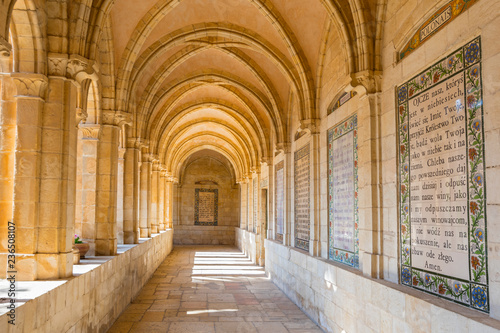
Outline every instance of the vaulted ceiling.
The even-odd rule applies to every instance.
[[[47,11],[48,29],[47,46],[33,46],[46,52],[76,54],[94,61],[99,65],[101,104],[103,109],[113,109],[133,114],[134,121],[128,135],[148,143],[150,153],[155,154],[172,174],[178,176],[183,164],[194,154],[200,155],[200,151],[214,150],[230,162],[238,179],[244,177],[273,155],[277,146],[290,141],[293,135],[290,123],[294,117],[300,122],[310,122],[319,118],[319,92],[327,48],[339,48],[344,56],[337,60],[349,75],[364,71],[377,69],[376,55],[379,16],[385,6],[385,1],[366,0],[74,0],[66,4],[70,25],[58,34],[66,38],[66,43],[57,39],[59,26],[50,22],[63,14],[52,6]],[[27,19],[33,21],[33,12],[41,1],[17,0],[10,29],[19,28]],[[18,45],[22,36],[11,37]],[[43,23],[44,19],[38,14],[38,20]],[[34,66],[42,69],[44,63]]]

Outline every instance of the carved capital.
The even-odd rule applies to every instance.
[[[12,49],[12,47],[9,42],[2,37],[0,37],[0,56],[3,57],[7,58],[10,57]]]
[[[12,77],[17,89],[16,97],[33,97],[45,99],[46,89],[47,91],[48,80],[46,76],[38,74],[14,73],[10,75]]]
[[[77,127],[80,123],[85,123],[87,119],[88,115],[86,111],[81,108],[77,107],[79,108],[76,108],[76,123]]]
[[[68,60],[67,63],[65,76],[69,79],[75,80],[80,83],[85,79],[90,77],[94,72],[93,65],[93,61],[85,58],[78,55],[71,55]]]
[[[100,136],[101,130],[101,126],[97,124],[81,124],[79,127],[82,133],[82,138],[88,140],[98,140]]]
[[[66,77],[68,63],[69,59],[68,60],[68,55],[64,54],[54,54],[50,53],[48,57],[48,63],[49,75],[52,76],[62,77]]]
[[[128,138],[127,141],[127,148],[141,149],[142,142],[140,138]]]
[[[250,168],[250,173],[253,174],[259,174],[260,172],[260,166],[255,166]],[[251,179],[251,176],[250,177]]]
[[[277,143],[276,145],[276,149],[275,149],[278,153],[282,152],[286,154],[291,152],[291,143],[287,142],[283,142],[285,143]]]
[[[365,89],[367,94],[375,93],[380,91],[381,87],[382,75],[382,71],[371,71],[368,70],[359,72],[351,74],[352,82],[352,87],[363,86]]]
[[[316,134],[320,133],[320,129],[321,121],[320,119],[303,119],[305,120],[301,120],[300,130],[299,132],[303,131],[307,131],[311,134]]]
[[[102,114],[102,120],[103,124],[117,126],[128,125],[132,125],[132,114],[121,111],[103,111]]]
[[[264,164],[271,165],[272,163],[272,158],[268,156],[264,156],[266,157],[262,157],[260,162],[262,163],[260,164]]]

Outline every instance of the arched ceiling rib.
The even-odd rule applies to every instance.
[[[145,0],[138,1],[87,0],[74,0],[70,11],[73,26],[86,26],[81,35],[70,36],[70,51],[91,58],[98,57],[101,39],[112,36],[113,53],[114,61],[107,61],[114,69],[114,96],[113,109],[133,113],[134,124],[128,135],[149,143],[149,152],[158,155],[169,171],[176,172],[192,154],[204,154],[196,145],[217,151],[230,161],[238,177],[246,177],[249,171],[258,168],[261,159],[274,155],[274,145],[291,141],[295,129],[289,129],[291,119],[308,122],[318,119],[326,46],[337,45],[345,49],[344,72],[351,74],[374,69],[375,30],[372,26],[382,5],[376,0]],[[336,30],[339,41],[327,40],[331,29]],[[196,121],[188,117],[197,116]]]

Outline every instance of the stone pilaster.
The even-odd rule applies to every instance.
[[[293,193],[294,195],[293,180],[293,171],[292,167],[294,163],[290,144],[283,144],[284,162],[284,189],[285,193],[284,198],[284,230],[283,239],[284,245],[289,246],[294,246],[293,233],[293,224],[292,222],[294,217],[293,213],[294,209],[293,204],[294,200]]]
[[[123,212],[124,216],[124,244],[137,244],[139,240],[139,209],[140,187],[139,183],[140,179],[140,150],[136,139],[129,140],[125,155],[124,176],[124,208]]]

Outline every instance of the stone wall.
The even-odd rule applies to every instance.
[[[371,279],[362,275],[360,271],[328,261],[282,245],[274,241],[266,240],[266,272],[275,284],[314,321],[324,330],[328,332],[473,332],[497,332],[500,328],[500,323],[481,313],[438,298],[434,296],[415,291],[387,281]]]
[[[7,324],[8,318],[6,314],[0,316],[0,327],[8,327],[8,332],[105,332],[135,297],[172,250],[172,244],[173,230],[167,230],[111,259],[92,270],[79,276],[74,277],[58,287],[16,308],[16,326]],[[22,289],[23,282],[18,282],[17,288]],[[28,284],[45,283],[41,282],[24,282]],[[75,266],[77,270],[79,266]]]
[[[175,245],[235,245],[235,233],[234,231],[235,227],[223,226],[175,226],[174,231],[174,236],[173,241]]]
[[[234,245],[234,227],[238,226],[239,220],[239,194],[230,171],[224,164],[215,158],[205,157],[196,160],[187,166],[178,189],[177,216],[173,217],[177,223],[174,227],[174,244],[197,245]],[[218,190],[217,222],[216,226],[195,225],[195,189]]]

